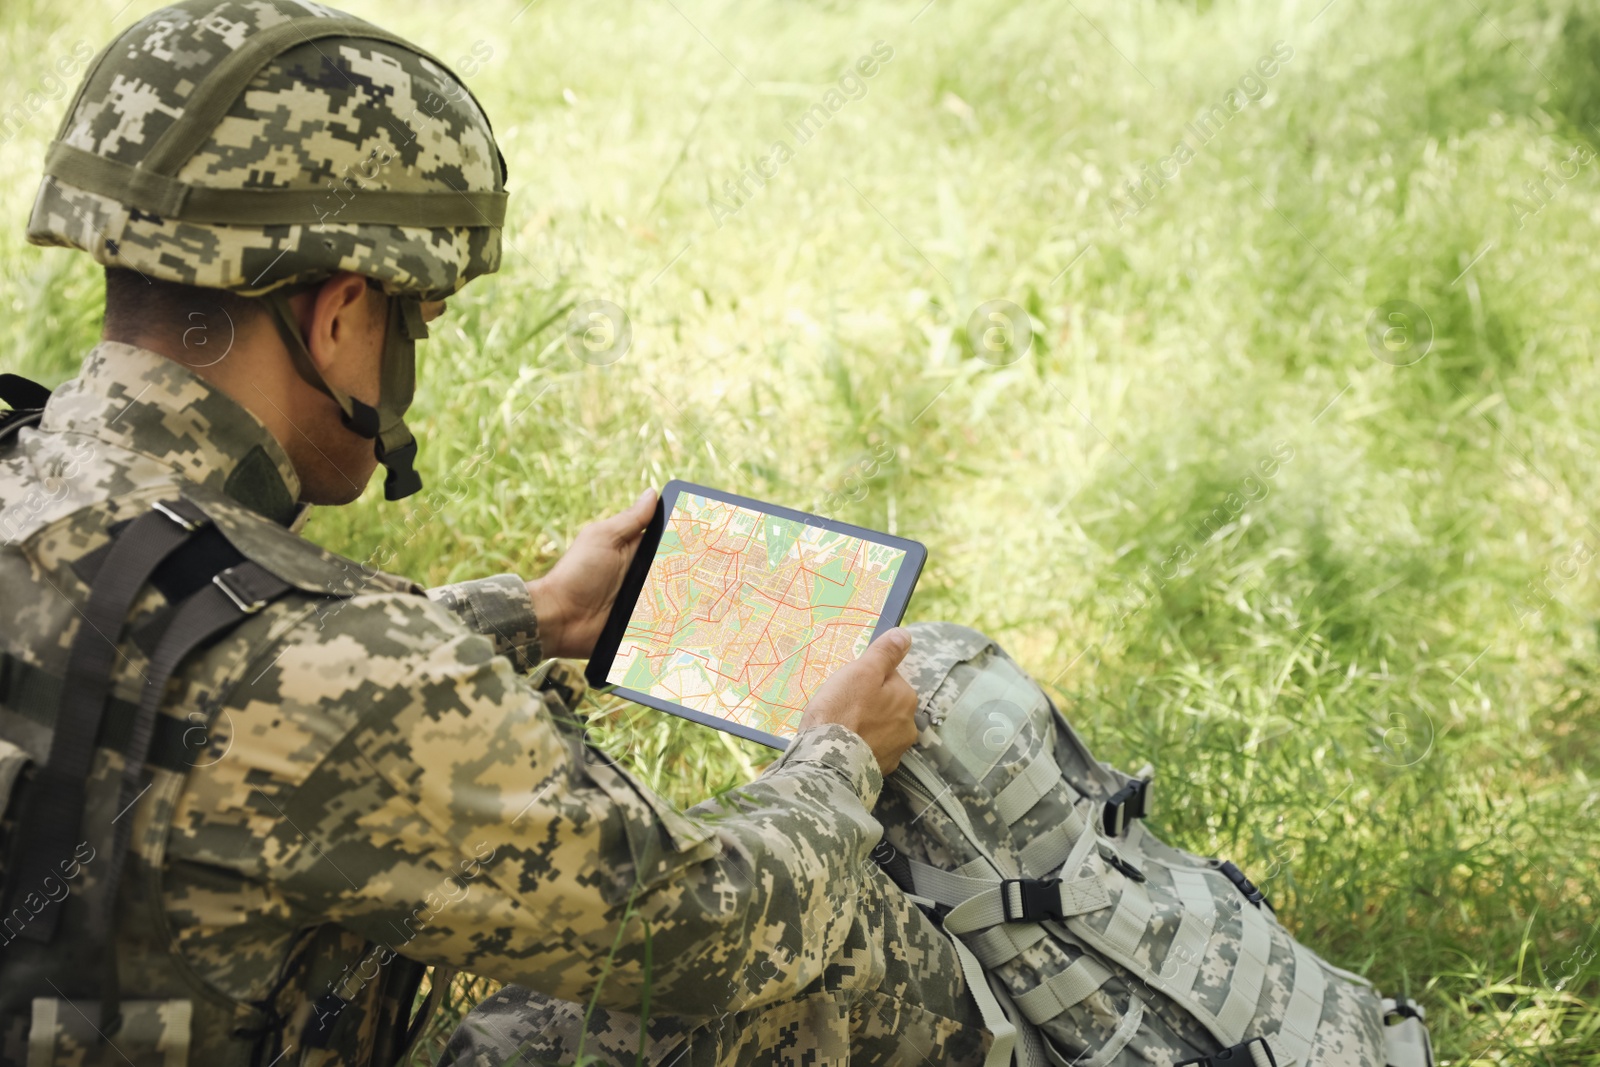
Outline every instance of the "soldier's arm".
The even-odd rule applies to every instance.
[[[530,986],[560,997],[639,1011],[648,992],[650,1011],[705,1016],[791,996],[820,976],[826,962],[842,953],[880,828],[869,813],[882,781],[871,748],[839,725],[804,731],[769,773],[688,816],[676,812],[585,743],[555,696],[532,690],[484,637],[468,632],[428,599],[395,595],[359,598],[320,629],[309,623],[258,654],[271,668],[255,683],[273,690],[253,698],[246,680],[229,703],[242,709],[271,696],[280,716],[342,725],[314,767],[299,783],[262,791],[262,873],[300,909],[336,920],[396,953]]]
[[[515,574],[505,573],[490,577],[451,584],[426,590],[428,597],[451,612],[469,629],[488,638],[498,654],[506,656],[517,671],[526,672],[537,666],[543,655],[537,616],[526,583]]]

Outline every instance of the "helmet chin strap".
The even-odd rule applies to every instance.
[[[304,288],[289,291],[278,289],[260,298],[270,312],[300,377],[340,405],[344,425],[359,435],[374,440],[375,456],[386,469],[384,488],[387,500],[397,500],[417,492],[423,483],[413,467],[418,444],[402,418],[413,400],[415,381],[415,342],[429,336],[418,297],[407,295],[388,296],[388,313],[380,370],[379,400],[375,408],[330,385],[318,370],[302,336],[289,297]]]

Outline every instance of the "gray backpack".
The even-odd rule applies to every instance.
[[[917,714],[922,737],[888,781],[877,812],[887,831],[875,857],[895,881],[941,921],[962,959],[965,975],[995,1040],[985,1067],[1064,1065],[1080,1067],[1211,1065],[1218,1067],[1433,1067],[1431,1049],[1420,1006],[1379,996],[1366,979],[1321,960],[1280,925],[1266,897],[1231,863],[1195,856],[1155,839],[1140,822],[1150,805],[1150,783],[1098,763],[1041,689],[983,634],[947,624],[918,624],[906,667],[923,698]]]

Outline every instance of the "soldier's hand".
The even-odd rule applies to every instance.
[[[914,718],[918,698],[915,690],[896,670],[911,645],[910,632],[898,626],[878,637],[858,659],[836,670],[816,691],[801,717],[800,729],[830,723],[842,725],[861,736],[870,746],[884,775],[896,769],[904,752],[915,742],[918,733]]]
[[[561,658],[588,658],[592,652],[654,509],[657,495],[654,489],[647,489],[625,512],[585,525],[563,556],[546,575],[527,584],[538,621],[541,649],[546,656]]]

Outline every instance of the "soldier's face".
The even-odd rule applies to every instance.
[[[368,405],[377,405],[380,393],[381,369],[387,319],[387,298],[355,274],[338,274],[314,292],[302,294],[301,322],[306,328],[308,348],[326,382]],[[377,466],[372,441],[345,427],[338,404],[315,388],[301,381],[294,406],[305,414],[295,418],[295,432],[283,442],[302,482],[301,501],[317,504],[343,504],[358,498]]]
[[[380,395],[382,357],[386,335],[389,299],[373,288],[365,287],[359,299],[340,299],[338,293],[320,313],[329,320],[322,327],[313,321],[313,338],[320,336],[330,363],[322,372],[329,383],[368,404],[376,405]],[[302,501],[319,504],[345,504],[357,498],[378,466],[372,441],[345,428],[337,406],[330,401],[323,407],[318,447],[302,458],[290,453],[302,478]],[[428,301],[421,306],[425,322],[434,320],[445,311],[446,301]]]
[[[236,357],[198,365],[186,360],[184,364],[223,389],[259,417],[287,452],[301,483],[301,502],[334,505],[351,502],[365,489],[377,465],[372,442],[345,427],[338,404],[300,376],[275,327],[264,313],[239,333]],[[338,273],[317,289],[296,294],[289,299],[312,358],[326,383],[374,407],[380,396],[382,358],[387,327],[388,299],[358,274]],[[152,347],[177,360],[181,356],[156,338],[125,338]],[[446,309],[444,300],[422,304],[424,320],[433,321]]]

